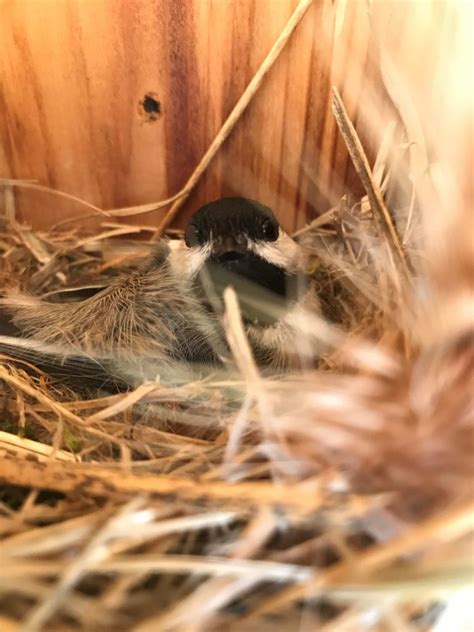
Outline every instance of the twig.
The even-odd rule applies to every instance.
[[[99,207],[88,202],[78,197],[50,187],[29,181],[12,179],[0,179],[0,186],[12,188],[12,187],[19,188],[30,189],[64,198],[70,200],[87,207],[95,211],[94,215],[98,214],[108,216],[112,213],[105,211]]]
[[[148,213],[161,209],[178,200],[183,196],[187,194],[185,185],[185,187],[172,196],[168,198],[154,203],[150,203],[142,205],[133,206],[110,210],[108,213],[114,217],[131,216]]]
[[[94,570],[108,573],[148,573],[153,572],[182,573],[186,574],[191,573],[218,576],[250,577],[255,581],[271,580],[278,581],[303,581],[313,576],[313,571],[311,567],[267,561],[242,560],[209,556],[163,554],[165,555],[143,554],[139,556],[122,556],[110,559],[86,560],[85,570]],[[25,575],[37,577],[52,575],[63,572],[67,567],[67,562],[61,561],[15,561],[6,561],[2,570],[5,576],[12,576]]]
[[[51,457],[61,461],[67,461],[72,462],[80,460],[73,454],[60,449],[56,450],[49,445],[25,438],[19,437],[11,433],[0,431],[0,450],[6,450],[22,456],[34,455],[40,460],[46,460]]]
[[[134,495],[138,493],[179,497],[197,501],[219,499],[235,505],[253,505],[276,504],[313,510],[319,507],[325,498],[316,484],[302,487],[297,485],[273,484],[268,482],[242,483],[231,485],[225,482],[208,482],[204,485],[198,480],[173,476],[136,474],[123,471],[117,472],[101,467],[84,466],[80,467],[69,463],[67,468],[55,462],[43,463],[11,458],[7,456],[3,459],[0,471],[0,481],[17,485],[72,493],[76,491],[96,497],[108,496],[112,494],[122,495]]]
[[[254,391],[259,390],[261,379],[253,357],[251,348],[245,333],[242,322],[238,300],[235,290],[231,287],[227,287],[223,294],[225,306],[225,327],[228,342],[239,370],[246,380],[249,390]]]
[[[86,421],[88,423],[92,423],[109,418],[123,411],[139,401],[148,394],[158,390],[160,384],[154,383],[149,384],[142,384],[135,389],[135,390],[128,393],[118,401],[88,417]]]
[[[294,232],[292,236],[296,238],[309,231],[314,230],[334,220],[339,212],[339,207],[334,207],[319,216],[309,224]]]
[[[8,222],[12,224],[16,224],[15,196],[13,187],[10,185],[6,185],[4,191],[4,196],[5,216]]]
[[[373,177],[367,157],[353,125],[350,119],[337,89],[333,86],[332,108],[337,124],[345,142],[355,168],[361,180],[368,197],[374,216],[379,222],[388,241],[396,255],[403,273],[408,277],[408,271],[402,246],[388,210],[385,205],[381,191]]]

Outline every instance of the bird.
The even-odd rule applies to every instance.
[[[0,329],[0,355],[31,363],[60,380],[96,384],[107,390],[127,390],[147,381],[158,379],[169,384],[183,383],[195,377],[232,367],[232,359],[223,324],[224,303],[223,294],[226,287],[233,287],[238,297],[244,329],[258,367],[267,374],[284,372],[297,366],[308,349],[303,340],[299,320],[302,313],[319,312],[320,308],[317,292],[306,271],[307,261],[304,250],[284,231],[271,209],[257,201],[241,197],[224,197],[205,204],[192,215],[186,226],[183,240],[159,239],[142,265],[131,272],[117,277],[106,287],[77,302],[54,302],[18,292],[8,292],[0,301],[2,312],[8,315]]]

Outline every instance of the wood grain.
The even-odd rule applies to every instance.
[[[293,0],[0,0],[0,177],[34,179],[80,197],[105,209],[157,201],[174,193],[183,185],[279,34],[297,3]],[[371,40],[365,0],[315,0],[254,99],[176,219],[179,226],[201,204],[222,195],[242,195],[258,199],[272,207],[288,230],[296,228],[337,200],[345,189],[356,190],[360,184],[348,164],[347,152],[330,111],[330,90],[332,82],[339,88],[351,118],[363,128],[359,115],[362,95],[380,92],[380,79],[370,56]],[[38,227],[48,227],[62,219],[87,213],[85,208],[42,194],[27,191],[16,194],[20,217]],[[138,105],[148,91],[158,95],[162,112],[153,122],[145,122]],[[164,210],[133,219],[133,223],[157,225]],[[370,157],[378,140],[360,130]]]

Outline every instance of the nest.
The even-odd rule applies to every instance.
[[[271,630],[429,630],[443,619],[453,631],[451,595],[472,581],[472,421],[471,410],[472,330],[469,270],[472,262],[469,242],[470,208],[461,198],[447,202],[433,184],[411,178],[400,159],[395,170],[386,147],[408,148],[389,129],[372,170],[337,92],[333,96],[333,111],[367,195],[351,202],[346,198],[295,236],[313,255],[313,275],[320,289],[324,316],[308,314],[306,336],[323,341],[327,350],[317,367],[275,379],[259,375],[244,335],[235,295],[227,294],[226,332],[240,374],[227,380],[213,377],[174,388],[151,382],[120,396],[89,392],[86,398],[60,387],[39,371],[30,373],[3,358],[0,366],[2,421],[0,436],[1,532],[0,622],[2,630],[131,630],[135,632],[221,630],[245,632]],[[9,182],[4,187],[6,213],[1,226],[2,285],[18,284],[46,297],[67,287],[98,284],[137,264],[151,247],[151,240],[135,240],[138,228],[104,220],[100,231],[89,233],[73,228],[40,233],[16,223]],[[426,218],[427,199],[439,212]],[[453,607],[459,615],[465,603],[456,596]]]

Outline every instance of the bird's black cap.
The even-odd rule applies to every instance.
[[[242,235],[255,240],[274,241],[278,238],[279,230],[279,224],[271,209],[256,201],[240,197],[227,197],[216,200],[205,205],[195,212],[188,223],[185,234],[186,245],[191,246],[201,245],[212,239],[230,236],[235,238]]]

